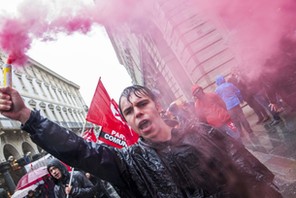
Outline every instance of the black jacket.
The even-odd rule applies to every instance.
[[[72,187],[71,192],[69,197],[72,198],[93,198],[96,192],[96,188],[86,177],[82,172],[78,171],[74,171],[73,174],[71,185]],[[64,198],[66,197],[65,188],[68,183],[69,185],[70,178],[70,174],[67,169],[66,166],[56,159],[53,159],[48,163],[47,168],[49,171],[49,168],[53,166],[57,168],[61,171],[62,177],[61,179],[55,179],[53,176],[52,178],[55,184],[54,189],[54,193],[56,198]]]
[[[172,140],[158,144],[149,143],[140,139],[138,143],[127,148],[118,149],[102,144],[97,144],[86,141],[66,129],[61,127],[55,123],[41,117],[39,112],[33,111],[29,119],[22,129],[30,133],[32,140],[42,148],[71,166],[77,167],[113,184],[119,191],[122,197],[149,197],[153,198],[160,197],[217,197],[254,198],[258,197],[262,198],[281,197],[281,196],[274,187],[272,183],[274,176],[271,172],[241,145],[222,133],[206,125],[199,125],[193,124],[184,129],[177,130],[173,129],[172,134]]]

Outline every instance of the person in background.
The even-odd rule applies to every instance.
[[[26,198],[35,198],[35,191],[33,190],[29,190],[27,195]]]
[[[39,184],[35,190],[35,197],[38,198],[55,198],[54,191],[54,184],[51,177],[47,175],[43,177],[42,176],[42,181],[39,182]]]
[[[273,107],[278,106],[277,94],[271,89],[270,84],[269,84],[267,79],[265,79],[265,75],[263,75],[258,79],[254,80],[250,82],[251,86],[250,85],[253,94],[256,101],[268,111],[271,115],[273,119],[272,120],[269,124],[269,125],[274,126],[282,122],[282,120],[280,116],[280,113],[277,108],[273,108]]]
[[[216,78],[216,84],[217,86],[215,92],[219,95],[226,105],[227,110],[234,124],[238,130],[242,133],[242,129],[244,128],[248,134],[253,134],[253,131],[251,127],[244,114],[240,105],[243,101],[243,99],[239,89],[234,85],[232,83],[226,82],[224,77],[222,75],[218,75]]]
[[[55,184],[54,189],[54,193],[56,198],[63,198],[67,196],[68,193],[70,198],[81,198],[79,197],[88,198],[93,198],[97,190],[97,189],[86,177],[82,172],[78,171],[74,171],[71,184],[69,184],[70,180],[70,174],[67,169],[67,167],[58,160],[57,159],[53,159],[48,162],[47,169],[53,180]]]
[[[21,122],[21,128],[30,134],[32,141],[67,164],[78,168],[112,184],[118,191],[122,197],[131,198],[143,197],[148,198],[165,198],[169,197],[180,198],[205,197],[228,198],[278,198],[282,197],[273,182],[274,174],[238,142],[226,135],[207,125],[199,123],[193,123],[183,128],[174,128],[167,125],[160,115],[162,109],[157,99],[150,89],[139,85],[134,85],[124,89],[119,100],[119,109],[128,125],[140,136],[138,142],[130,147],[119,149],[103,144],[95,144],[85,140],[69,130],[41,116],[39,111],[28,109],[19,93],[12,87],[0,88],[0,112],[5,116]],[[59,176],[50,169],[52,175]]]
[[[235,127],[226,108],[226,106],[224,102],[217,94],[213,93],[206,93],[204,92],[202,87],[196,84],[195,83],[192,87],[192,95],[195,101],[195,108],[196,114],[200,121],[202,121],[224,132],[235,139],[241,141],[240,138],[240,133]]]
[[[270,118],[268,113],[265,107],[263,106],[257,101],[256,96],[261,97],[265,97],[263,96],[258,96],[258,95],[263,93],[259,91],[254,91],[254,86],[248,86],[247,78],[243,76],[240,73],[236,68],[236,70],[232,69],[234,70],[231,74],[227,81],[228,82],[234,84],[240,91],[242,95],[243,100],[253,109],[258,118],[256,124],[266,123]]]
[[[178,122],[175,127],[183,127],[187,125],[190,122],[194,121],[194,113],[192,112],[192,108],[190,108],[190,104],[189,103],[182,100],[174,100],[169,106],[166,111],[166,115],[173,120],[174,119]]]

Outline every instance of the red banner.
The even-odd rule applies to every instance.
[[[83,134],[82,137],[86,140],[92,142],[97,142],[97,139],[94,132],[94,128],[89,128],[91,129],[87,129]]]
[[[91,103],[86,119],[88,121],[103,127],[99,134],[99,140],[109,145],[114,146],[119,148],[128,146],[134,144],[138,139],[138,135],[134,132],[131,129],[122,118],[117,104],[113,99],[111,99],[108,93],[100,80],[99,81]]]

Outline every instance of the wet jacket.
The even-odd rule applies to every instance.
[[[72,198],[93,198],[96,192],[96,188],[86,177],[82,172],[78,171],[74,171],[72,181],[71,183],[72,187],[71,192],[69,197]],[[60,170],[62,174],[62,178],[58,180],[53,177],[52,178],[55,184],[54,189],[54,193],[56,198],[65,198],[66,196],[65,190],[66,184],[69,184],[70,176],[70,174],[65,166],[60,161],[56,159],[53,159],[48,163],[47,168],[49,171],[49,168],[54,166]]]
[[[217,87],[215,91],[222,99],[225,102],[227,110],[229,110],[235,107],[240,104],[243,100],[242,96],[239,89],[234,85],[232,83],[226,82],[223,76],[219,75],[216,79],[216,83]]]
[[[253,198],[260,197],[281,197],[273,187],[272,182],[274,175],[241,145],[214,129],[206,125],[189,125],[186,129],[172,129],[172,140],[160,143],[151,143],[140,139],[138,143],[127,148],[119,149],[108,146],[104,144],[97,144],[86,141],[66,129],[61,127],[55,123],[41,117],[39,112],[32,111],[30,118],[21,128],[29,133],[33,141],[47,151],[72,166],[77,167],[113,184],[119,191],[122,197],[166,198],[169,197],[179,198],[186,197],[213,197]]]

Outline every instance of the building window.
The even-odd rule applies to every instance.
[[[75,107],[76,104],[73,98],[73,96],[70,92],[69,94],[69,97],[71,101],[71,105],[72,103]]]
[[[40,80],[36,80],[36,82],[43,96],[46,97],[45,91],[44,90],[42,86],[42,82]]]
[[[42,71],[41,76],[42,80],[47,83],[49,83],[46,73],[43,73]]]
[[[62,101],[61,100],[56,90],[56,87],[52,86],[52,88],[56,97],[58,101]]]
[[[67,92],[65,91],[63,91],[63,93],[68,102],[68,104],[72,104],[69,98],[69,96]]]
[[[52,115],[54,120],[57,121],[58,119],[55,112],[54,105],[53,104],[49,104],[48,107]]]
[[[46,88],[47,92],[47,94],[48,92],[51,98],[51,99],[55,99],[54,98],[50,90],[49,85],[50,84],[44,84]]]
[[[36,75],[32,67],[33,66],[26,66],[26,69],[28,70],[26,70],[29,75],[35,77],[36,77]]]
[[[36,89],[33,83],[33,78],[31,76],[27,75],[26,74],[26,78],[27,78],[32,90],[34,93],[35,94],[37,95],[38,93],[36,90]]]
[[[58,91],[64,103],[66,103],[66,101],[61,89],[59,87]]]
[[[36,106],[37,102],[35,100],[31,99],[28,101],[29,106],[33,109],[36,110]]]
[[[61,120],[60,124],[65,127],[68,128],[68,126],[65,118],[62,113],[61,107],[57,106],[56,108],[58,112],[59,116],[61,119]]]
[[[27,90],[23,81],[22,76],[21,74],[15,71],[15,74],[16,78],[19,82],[21,90],[26,91],[27,91]]]
[[[49,118],[48,112],[47,112],[46,108],[46,104],[43,102],[42,101],[39,105],[39,106],[45,117]]]

